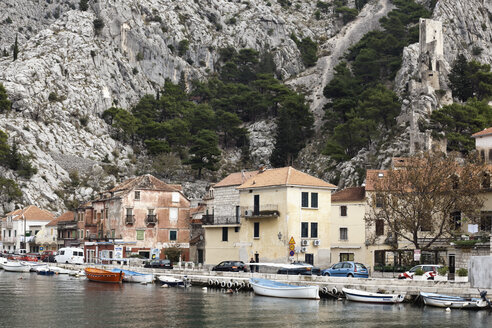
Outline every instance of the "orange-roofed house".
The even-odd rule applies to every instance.
[[[27,252],[39,252],[39,246],[36,245],[35,238],[36,234],[47,224],[54,218],[53,214],[48,211],[41,209],[33,205],[31,205],[25,208],[16,210],[6,214],[6,217],[2,218],[2,232],[3,252],[7,252],[14,253],[20,249],[26,249]]]
[[[148,174],[126,180],[112,189],[101,193],[99,198],[77,211],[77,218],[85,220],[85,256],[87,262],[102,261],[107,261],[133,255],[140,255],[146,258],[165,258],[164,252],[166,248],[177,247],[181,249],[182,260],[186,262],[189,258],[190,226],[190,202],[185,196],[180,185],[168,184]]]
[[[330,220],[331,259],[333,264],[339,261],[355,261],[369,265],[370,259],[366,258],[367,252],[365,231],[366,227],[365,219],[366,207],[367,202],[364,187],[350,187],[332,194],[332,210]]]
[[[257,262],[268,262],[287,263],[295,260],[308,262],[317,265],[326,265],[330,263],[330,251],[328,238],[329,224],[329,218],[331,210],[331,192],[337,187],[329,183],[290,167],[262,170],[236,187],[239,193],[239,206],[236,210],[240,221],[205,228],[206,255],[205,264],[216,264],[223,260],[241,260],[248,263],[252,257]],[[215,190],[215,198],[218,199],[216,183]]]

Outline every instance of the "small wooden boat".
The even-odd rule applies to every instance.
[[[123,281],[127,282],[140,283],[152,283],[154,279],[154,275],[152,274],[146,274],[138,272],[122,269],[115,268],[111,270],[111,272],[116,273],[123,272],[124,274]]]
[[[428,293],[420,292],[420,296],[423,298],[424,304],[431,306],[448,308],[473,309],[480,309],[490,307],[490,301],[486,297],[487,292],[483,290],[480,294],[480,298],[468,298],[456,296],[452,296],[432,293]]]
[[[373,293],[361,290],[354,289],[350,289],[342,288],[342,290],[348,300],[353,301],[363,302],[370,303],[381,303],[385,304],[390,303],[402,303],[405,297],[405,294],[393,294]]]
[[[5,271],[14,272],[29,272],[31,268],[31,266],[27,265],[22,264],[24,263],[18,262],[8,261],[4,263],[3,262],[2,266]]]
[[[258,278],[250,278],[250,283],[253,288],[254,292],[259,295],[275,297],[288,298],[318,299],[319,299],[319,286],[299,286],[291,285],[270,280]]]
[[[55,272],[55,274],[70,274],[74,272],[76,272],[75,271],[67,269],[60,267],[54,266],[50,268],[52,269],[51,270]]]
[[[158,276],[157,279],[162,285],[166,285],[165,284],[171,287],[180,286],[185,286],[185,284],[184,280],[176,278],[170,276],[166,276],[162,275],[163,276]]]
[[[122,272],[117,273],[105,270],[94,268],[86,268],[85,270],[86,276],[89,280],[98,282],[115,283],[121,283],[123,278],[125,274]]]

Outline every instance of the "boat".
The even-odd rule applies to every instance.
[[[55,274],[70,274],[75,271],[67,269],[55,266],[54,266],[50,268],[52,269],[51,270],[55,272]]]
[[[37,269],[36,271],[38,275],[44,275],[48,276],[53,275],[56,273],[53,271],[48,267],[42,267],[40,268],[35,268]]]
[[[128,270],[115,268],[111,270],[111,272],[116,273],[123,272],[124,274],[123,281],[127,282],[142,283],[152,283],[154,279],[154,275],[152,274],[147,274]]]
[[[125,274],[122,272],[117,273],[105,270],[94,268],[86,268],[85,270],[86,276],[89,280],[97,282],[116,283],[121,283],[123,278]]]
[[[348,300],[353,301],[363,302],[370,303],[381,303],[385,304],[390,303],[402,303],[405,297],[405,294],[392,294],[374,293],[356,289],[352,289],[342,288],[342,290]]]
[[[18,262],[8,261],[4,263],[3,262],[2,266],[5,271],[16,272],[29,272],[31,268],[31,266],[27,265],[22,264],[24,263]]]
[[[171,287],[178,286],[185,286],[185,281],[181,279],[175,278],[174,277],[161,275],[162,276],[158,276],[157,279],[162,285],[167,285]]]
[[[480,294],[480,298],[469,298],[432,293],[428,293],[420,292],[420,296],[423,298],[424,304],[431,306],[448,308],[471,309],[480,309],[490,307],[490,301],[486,297],[487,292],[483,290]]]
[[[258,278],[250,278],[250,283],[255,293],[259,295],[275,297],[290,298],[317,299],[319,299],[319,286],[299,286],[291,285],[270,280]]]

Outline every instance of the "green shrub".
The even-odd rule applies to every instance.
[[[420,268],[419,268],[415,271],[414,275],[418,276],[422,276],[425,272]]]
[[[456,272],[457,275],[461,277],[469,276],[468,275],[468,270],[465,268],[459,268]]]
[[[189,41],[185,39],[183,40],[181,40],[178,45],[178,54],[179,56],[183,56],[189,49]]]
[[[88,0],[80,0],[79,5],[79,10],[83,11],[87,11],[89,6],[88,5]]]
[[[93,21],[93,25],[97,35],[98,34],[99,34],[104,27],[105,26],[104,21],[100,18],[98,18]]]
[[[447,266],[443,266],[445,267],[441,267],[437,269],[439,275],[444,276],[448,273],[449,269]]]

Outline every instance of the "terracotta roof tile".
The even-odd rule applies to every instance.
[[[327,188],[337,188],[332,184],[328,183],[320,179],[290,167],[286,167],[266,170],[249,179],[237,188],[240,189],[274,186],[294,185],[299,186],[320,187]]]
[[[333,193],[331,197],[332,203],[339,202],[356,201],[360,201],[364,200],[365,196],[365,187],[350,187],[352,188],[347,188],[335,193]]]
[[[242,184],[250,178],[258,174],[259,171],[247,171],[243,172],[238,172],[229,174],[229,175],[214,185],[214,188],[232,186],[238,186]]]
[[[368,170],[367,169],[366,174],[365,191],[374,191],[376,182],[380,180],[380,179],[384,179],[388,172],[388,170]]]
[[[175,186],[177,185],[171,185],[164,182],[160,180],[149,174],[140,176],[126,180],[115,187],[108,192],[127,191],[137,188],[142,189],[153,190],[175,192],[179,192],[182,191]]]
[[[473,138],[480,137],[492,134],[492,127],[488,128],[473,134],[472,135]]]
[[[55,226],[60,222],[65,222],[74,221],[75,219],[74,212],[69,211],[64,213],[63,214],[49,222],[46,226]]]
[[[24,218],[28,221],[51,221],[54,217],[54,215],[50,212],[46,210],[41,209],[36,206],[32,205],[29,205],[29,206],[23,209],[18,209],[16,210],[6,214],[6,216],[13,216],[13,220],[20,220],[24,215]]]

